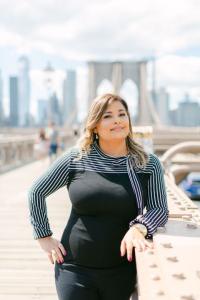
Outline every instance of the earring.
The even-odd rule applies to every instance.
[[[95,139],[98,139],[98,135],[99,134],[95,133]]]

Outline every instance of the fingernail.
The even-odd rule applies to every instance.
[[[132,261],[132,258],[130,257],[127,259],[130,261]]]

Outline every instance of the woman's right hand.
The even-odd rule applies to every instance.
[[[67,253],[64,247],[59,240],[56,239],[51,237],[52,236],[47,236],[49,237],[39,238],[38,241],[42,249],[48,254],[48,258],[49,258],[52,264],[54,264],[55,260],[59,263],[63,263],[64,262],[63,255],[66,255]]]

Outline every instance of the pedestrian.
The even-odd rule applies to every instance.
[[[168,210],[165,185],[162,166],[157,156],[151,153],[147,154],[142,147],[134,141],[130,116],[127,104],[120,96],[112,94],[105,94],[94,99],[89,110],[84,131],[77,144],[56,160],[43,175],[38,178],[29,190],[29,199],[30,219],[33,226],[34,237],[39,243],[42,249],[46,252],[51,263],[55,263],[54,267],[56,288],[59,300],[128,300],[133,292],[137,278],[137,274],[135,258],[135,248],[140,251],[145,251],[153,247],[152,239],[157,227],[165,225],[168,219]],[[46,205],[46,197],[63,186],[67,187],[72,205],[70,216],[60,240],[54,238],[48,220]]]
[[[37,158],[41,160],[43,160],[46,156],[47,158],[48,150],[48,141],[45,130],[44,128],[40,128],[39,131],[37,139],[35,145],[34,149],[36,153]]]
[[[59,144],[59,133],[54,122],[50,122],[47,132],[48,132],[49,148],[49,153],[50,163],[52,163],[57,157],[58,148]]]

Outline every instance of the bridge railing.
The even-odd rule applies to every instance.
[[[37,137],[36,133],[31,135],[6,137],[0,140],[0,173],[4,173],[5,172],[13,169],[17,167],[22,166],[33,161],[38,159],[38,157],[35,145],[36,143]],[[63,148],[67,147],[72,141],[74,137],[72,134],[73,133],[70,133],[62,135],[62,138]]]
[[[195,300],[200,299],[200,291],[199,287],[200,281],[200,261],[199,257],[200,251],[200,210],[177,185],[171,172],[172,159],[174,155],[180,152],[187,152],[200,153],[200,142],[186,142],[174,146],[167,151],[161,158],[165,171],[165,182],[166,186],[169,211],[169,219],[167,223],[164,227],[159,227],[153,238],[154,249],[141,252],[136,250],[136,259],[138,279],[138,300],[157,300],[161,299],[168,300]]]
[[[167,189],[168,202],[170,214],[169,215],[169,219],[165,227],[160,227],[154,235],[153,241],[155,249],[142,252],[136,251],[136,259],[138,278],[138,300],[157,300],[161,299],[170,300],[194,300],[200,299],[200,291],[199,287],[200,279],[200,261],[199,257],[200,249],[200,212],[198,208],[168,176],[165,176],[165,180]]]
[[[187,141],[189,142],[185,142],[179,143],[173,146],[166,151],[160,158],[161,162],[162,162],[165,169],[165,171],[177,184],[181,182],[188,173],[197,171],[200,172],[200,142],[198,141]],[[178,154],[182,154],[183,153],[186,155],[180,160],[176,159],[176,160],[175,164],[173,158]]]

